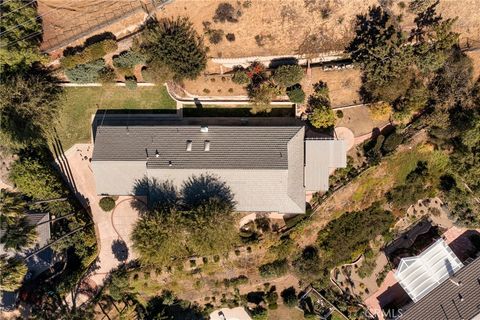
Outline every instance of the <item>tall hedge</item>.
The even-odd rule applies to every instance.
[[[86,64],[93,61],[103,58],[107,54],[113,52],[117,50],[118,46],[116,41],[112,39],[108,39],[93,44],[87,47],[82,51],[76,54],[67,56],[61,59],[61,64],[64,69],[71,69],[81,64]]]

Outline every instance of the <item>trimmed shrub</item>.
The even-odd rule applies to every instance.
[[[103,211],[108,212],[112,211],[115,207],[115,200],[111,197],[104,197],[100,199],[99,204],[100,207]]]
[[[246,84],[250,82],[250,78],[248,76],[246,71],[242,69],[237,69],[239,70],[236,70],[232,79],[233,82],[237,84]]]
[[[281,259],[283,260],[276,260],[270,263],[265,264],[260,266],[259,268],[259,272],[262,277],[279,277],[285,275],[288,271],[288,263],[286,259]]]
[[[288,87],[300,82],[304,75],[302,67],[298,65],[282,65],[276,69],[274,73],[273,78],[275,82],[286,87]]]
[[[340,119],[342,119],[344,116],[344,114],[342,110],[338,110],[337,112],[336,110],[336,117]]]
[[[107,54],[116,51],[118,47],[117,42],[114,40],[110,39],[99,42],[93,44],[87,47],[82,51],[74,55],[63,57],[60,61],[63,68],[67,69],[71,69],[81,64],[86,64],[93,61],[98,60],[102,58]]]
[[[125,51],[116,56],[113,57],[113,63],[114,67],[119,68],[132,68],[136,65],[145,63],[145,57],[142,53],[130,50],[129,51]]]
[[[135,77],[128,77],[127,79],[126,77],[125,84],[126,88],[130,89],[131,90],[135,90],[137,87],[137,82]]]
[[[288,96],[290,101],[294,103],[302,103],[305,101],[305,97],[306,97],[305,93],[300,86],[294,86],[296,87],[292,87],[287,90],[287,96]]]
[[[227,35],[225,36],[228,41],[231,42],[235,41],[235,39],[236,39],[234,34],[232,33],[227,33],[229,34],[225,34]]]
[[[99,73],[106,67],[104,59],[98,59],[98,60],[85,64],[80,64],[73,68],[65,71],[65,75],[67,76],[70,81],[77,83],[91,83],[99,81]]]

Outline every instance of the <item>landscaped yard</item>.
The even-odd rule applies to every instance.
[[[183,114],[186,117],[250,117],[254,116],[263,117],[293,117],[295,114],[295,110],[293,105],[271,105],[271,111],[267,112],[260,112],[254,113],[252,105],[210,105],[196,106],[193,104],[186,104],[182,106],[184,107]]]
[[[166,113],[175,113],[176,103],[168,94],[164,86],[146,87],[139,87],[134,90],[123,87],[106,86],[108,87],[77,87],[73,88],[69,87],[65,88],[63,107],[60,112],[59,121],[56,129],[65,151],[76,143],[89,141],[91,133],[91,117],[99,109],[150,109],[165,110]]]

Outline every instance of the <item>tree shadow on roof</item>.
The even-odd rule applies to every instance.
[[[132,202],[132,207],[143,214],[156,210],[164,212],[168,211],[176,206],[179,198],[175,187],[171,181],[160,181],[153,177],[145,176],[141,179],[136,180],[132,193],[137,196],[143,197],[147,197],[147,203],[138,198]]]
[[[191,209],[196,208],[212,199],[215,199],[223,203],[229,204],[233,208],[235,205],[234,200],[234,196],[229,186],[224,182],[219,180],[215,175],[207,174],[202,174],[198,176],[193,175],[183,183],[181,194],[182,194],[182,204],[187,209]]]

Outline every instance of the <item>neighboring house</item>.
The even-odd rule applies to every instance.
[[[28,223],[32,226],[36,226],[35,228],[37,235],[35,246],[20,253],[16,253],[4,250],[4,245],[0,242],[0,255],[6,254],[8,257],[17,256],[21,259],[31,252],[33,252],[45,246],[49,243],[51,237],[50,222],[49,224],[50,217],[50,213],[29,213],[27,215]],[[54,251],[50,248],[48,248],[30,257],[25,261],[28,268],[27,278],[32,279],[52,266],[54,262]],[[8,311],[13,309],[15,306],[17,296],[17,292],[0,292],[0,310]],[[3,236],[5,231],[0,228],[0,240]]]
[[[205,174],[214,175],[229,186],[234,196],[237,211],[277,212],[282,213],[304,213],[306,208],[306,192],[327,191],[329,174],[335,168],[346,166],[346,151],[343,141],[331,138],[309,139],[305,137],[305,127],[301,125],[264,126],[242,125],[185,125],[179,124],[120,125],[100,124],[94,130],[94,147],[92,165],[96,183],[96,192],[100,195],[140,195],[134,191],[136,184],[143,178],[155,179],[160,182],[170,181],[178,190],[189,177]]]
[[[395,275],[402,287],[415,304],[425,296],[460,269],[464,266],[455,254],[442,238],[437,241],[417,256],[402,258]]]
[[[217,310],[213,311],[210,315],[210,320],[250,320],[252,319],[246,311],[244,307],[238,307],[234,308],[224,308]]]
[[[476,258],[473,262],[468,263],[457,271],[447,280],[437,286],[417,302],[406,307],[398,318],[403,320],[434,319],[440,320],[443,319],[480,319],[480,258]]]

